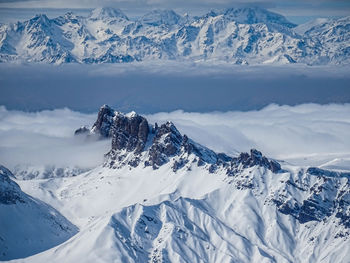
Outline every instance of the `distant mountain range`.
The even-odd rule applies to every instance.
[[[96,8],[86,17],[78,16],[71,12],[50,20],[45,14],[38,15],[27,21],[0,25],[0,62],[6,62],[21,61],[59,64],[64,63],[123,63],[127,62],[161,60],[226,62],[236,64],[279,64],[300,63],[312,65],[337,64],[350,64],[350,16],[338,19],[320,19],[298,26],[290,22],[283,16],[261,8],[233,8],[217,11],[212,11],[202,16],[191,17],[187,15],[182,16],[171,10],[154,10],[137,19],[131,20],[120,9],[110,8]]]

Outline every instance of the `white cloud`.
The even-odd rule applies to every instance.
[[[246,151],[253,147],[259,149],[268,156],[279,159],[290,160],[299,164],[317,165],[335,158],[350,157],[350,104],[340,105],[333,104],[329,105],[305,104],[296,106],[285,106],[271,105],[259,111],[237,112],[191,113],[177,111],[169,113],[159,113],[148,116],[150,120],[161,123],[167,120],[172,120],[181,131],[201,143],[215,150],[230,153]]]
[[[75,130],[83,125],[92,125],[96,117],[96,114],[83,114],[65,109],[32,113],[16,111],[8,111],[4,107],[0,107],[0,157],[1,163],[8,167],[12,168],[18,164],[41,165],[56,165],[60,167],[71,166],[77,166],[83,168],[91,168],[103,162],[103,154],[107,152],[110,146],[110,141],[95,141],[87,142],[79,138],[73,136]]]
[[[180,131],[196,141],[219,152],[225,152],[229,154],[248,150],[253,147],[258,149],[270,157],[292,161],[297,164],[318,165],[337,158],[349,163],[350,153],[350,104],[341,105],[337,104],[325,105],[309,104],[294,106],[285,106],[271,105],[261,110],[244,112],[238,111],[202,113],[192,113],[181,111],[176,111],[168,113],[158,113],[146,116],[150,123],[158,122],[160,124],[168,120],[173,121]],[[32,113],[17,111],[9,111],[0,106],[0,159],[2,164],[11,168],[18,164],[23,164],[92,167],[101,163],[104,155],[110,148],[110,141],[87,142],[73,136],[74,130],[82,125],[92,125],[96,118],[97,114],[84,114],[65,109]]]

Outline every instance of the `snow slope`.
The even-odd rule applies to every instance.
[[[349,59],[348,18],[343,18],[329,22],[321,20],[297,28],[283,16],[261,8],[233,8],[217,11],[212,11],[202,16],[197,17],[181,16],[170,10],[154,10],[135,20],[130,20],[121,10],[107,7],[94,9],[88,17],[77,16],[70,12],[65,15],[52,19],[43,14],[38,15],[27,21],[4,25],[0,25],[0,61],[4,62],[19,61],[53,63],[121,63],[137,61],[158,60],[223,61],[236,64],[287,64],[292,63],[321,64],[349,64]]]
[[[28,195],[21,191],[20,187],[13,181],[14,177],[9,170],[0,165],[0,252],[0,260],[9,260],[19,258],[27,257],[51,248],[67,240],[78,231],[77,227],[72,224],[56,210],[43,202]]]
[[[325,186],[332,189],[327,194],[321,193],[321,198],[330,198],[334,202],[334,184],[340,185],[339,192],[345,190],[349,199],[347,179],[335,180],[325,185],[319,177],[306,174],[302,176],[304,191],[293,185],[298,178],[298,174],[290,172],[275,174],[258,167],[248,169],[234,177],[229,177],[222,173],[211,174],[205,169],[194,166],[190,172],[185,169],[174,173],[169,164],[154,171],[150,168],[133,168],[125,167],[118,170],[100,168],[77,177],[44,181],[31,180],[20,182],[25,190],[54,205],[74,223],[82,229],[79,233],[63,245],[26,259],[23,262],[73,262],[83,257],[85,262],[145,262],[150,261],[159,262],[305,262],[305,257],[310,262],[345,262],[349,255],[349,230],[341,224],[335,213],[331,215],[301,223],[297,217],[280,212],[276,207],[276,201],[284,198],[289,202],[303,203],[315,194],[311,187]],[[284,213],[288,209],[280,208]],[[248,186],[252,182],[254,186]]]
[[[349,171],[342,172],[314,167],[298,167],[266,158],[257,150],[231,157],[224,154],[216,153],[181,134],[171,122],[160,125],[149,125],[145,118],[135,113],[125,115],[106,106],[101,107],[97,120],[91,130],[85,131],[85,136],[97,135],[112,138],[111,151],[107,154],[104,164],[88,172],[72,177],[17,181],[25,191],[53,206],[81,230],[65,243],[41,253],[15,262],[74,262],[78,261],[91,262],[320,262],[346,262],[350,256],[350,205]]]

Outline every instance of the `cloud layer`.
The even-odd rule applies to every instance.
[[[253,147],[258,148],[270,156],[280,159],[291,159],[308,156],[326,156],[348,154],[350,153],[350,104],[342,105],[327,105],[305,104],[292,107],[286,106],[271,105],[259,111],[240,112],[189,113],[181,111],[177,111],[169,113],[160,113],[149,116],[150,120],[161,122],[168,120],[172,120],[182,131],[198,141],[217,151],[221,151],[229,153],[247,151]]]
[[[17,111],[8,111],[4,107],[0,107],[0,157],[1,163],[8,167],[12,168],[18,164],[25,165],[54,165],[59,167],[76,166],[83,168],[92,168],[103,162],[103,154],[107,152],[110,146],[110,141],[87,142],[79,138],[74,138],[73,134],[76,129],[83,125],[90,125],[94,122],[96,115],[83,114],[66,109],[62,109],[50,111],[43,111],[34,113],[30,113]]]
[[[261,110],[244,112],[236,111],[227,112],[193,113],[178,111],[167,113],[158,113],[146,116],[150,123],[158,122],[159,124],[169,120],[173,121],[180,131],[202,144],[217,151],[232,154],[243,151],[247,151],[251,148],[257,148],[270,157],[287,160],[295,164],[310,165],[320,165],[331,160],[333,165],[345,164],[350,170],[350,104],[340,105],[334,104],[328,105],[305,104],[296,106],[285,106],[271,105]],[[96,114],[84,114],[65,109],[32,113],[17,111],[10,111],[0,106],[0,159],[2,164],[11,168],[18,164],[48,165],[65,166],[94,167],[102,162],[103,156],[110,148],[110,141],[87,142],[73,136],[74,130],[81,125],[92,125],[96,118]]]

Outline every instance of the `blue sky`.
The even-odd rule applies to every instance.
[[[302,23],[317,17],[337,17],[350,15],[350,0],[282,0],[272,0],[268,1],[260,0],[248,0],[244,1],[240,0],[0,0],[0,21],[15,19],[17,17],[20,19],[26,19],[32,16],[32,13],[38,11],[23,10],[19,12],[15,12],[4,8],[34,8],[38,9],[55,8],[57,9],[48,11],[52,16],[59,15],[69,9],[76,8],[79,13],[89,12],[86,9],[103,6],[111,6],[120,8],[130,16],[135,16],[146,13],[145,11],[157,8],[166,8],[173,9],[181,14],[188,12],[193,15],[197,15],[202,14],[211,9],[248,5],[256,6],[260,6],[284,15],[289,18],[292,22],[298,23]]]

